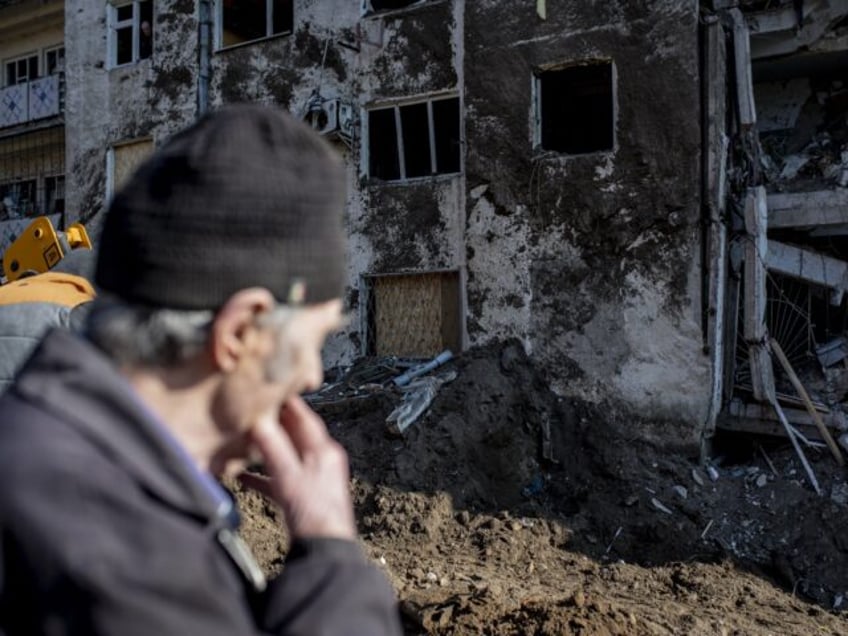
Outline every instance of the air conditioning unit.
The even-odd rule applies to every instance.
[[[348,138],[352,138],[354,134],[355,122],[355,111],[352,104],[344,102],[337,98],[320,100],[314,99],[310,102],[305,120],[318,132],[323,135],[331,135],[336,134]]]

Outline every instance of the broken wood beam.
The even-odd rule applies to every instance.
[[[844,261],[810,250],[804,249],[774,241],[767,241],[766,262],[768,269],[777,272],[812,283],[834,289],[831,299],[831,304],[836,305],[841,304],[843,295],[848,287],[848,264]]]
[[[805,406],[813,419],[822,437],[839,465],[844,466],[844,459],[842,454],[823,422],[818,412],[813,405],[812,401],[803,385],[800,381],[790,363],[776,339],[770,338],[771,349],[787,374],[796,391],[804,402]]]

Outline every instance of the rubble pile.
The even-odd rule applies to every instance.
[[[441,385],[426,410],[401,434],[386,420],[404,399],[393,379],[421,361],[362,360],[335,378],[311,401],[350,455],[355,500],[364,547],[377,565],[385,569],[398,592],[407,634],[667,634],[696,633],[795,634],[848,632],[848,578],[848,535],[843,531],[848,502],[847,476],[824,450],[807,450],[824,493],[820,498],[810,488],[788,442],[739,438],[719,447],[710,462],[703,465],[675,450],[642,442],[644,428],[676,424],[645,421],[606,404],[589,404],[556,397],[518,342],[512,340],[463,353],[428,374],[456,373],[455,380]],[[284,541],[273,511],[255,496],[240,492],[246,536],[267,570],[280,568]]]
[[[759,122],[763,175],[769,188],[775,191],[802,191],[848,186],[848,83],[842,80],[818,80],[804,78],[759,88],[758,104],[762,104],[762,117],[767,118]]]

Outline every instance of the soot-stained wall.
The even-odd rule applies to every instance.
[[[198,64],[196,3],[192,0],[154,0],[152,53],[150,58],[115,68],[109,68],[107,4],[100,0],[80,0],[66,3],[66,56],[67,196],[68,216],[85,220],[96,240],[106,201],[107,173],[106,157],[110,147],[132,139],[149,138],[158,143],[192,121],[196,111],[196,81]]]
[[[692,431],[680,431],[681,438],[694,435],[706,409],[709,368],[701,347],[699,283],[699,100],[697,2],[650,0],[548,4],[547,20],[540,19],[533,2],[519,6],[506,0],[466,4],[464,52],[467,205],[468,331],[473,342],[517,334],[547,370],[558,391],[595,399],[612,398],[649,417],[692,421]],[[601,60],[614,66],[615,142],[613,150],[572,156],[533,149],[535,72],[560,65]],[[564,125],[581,126],[586,122],[572,121]]]
[[[345,217],[350,236],[347,310],[361,316],[362,275],[459,269],[463,282],[464,342],[469,345],[517,336],[547,372],[557,392],[593,400],[610,399],[649,419],[692,422],[692,429],[678,426],[662,434],[686,441],[695,434],[707,407],[709,367],[701,346],[700,311],[698,3],[694,0],[619,0],[548,4],[546,20],[538,16],[535,2],[436,0],[380,15],[361,16],[360,3],[295,0],[293,32],[211,53],[210,106],[247,100],[275,104],[302,116],[313,92],[353,104],[357,117],[354,138],[335,142],[348,165],[348,196]],[[157,143],[193,119],[197,102],[198,46],[197,3],[186,0],[157,0],[153,58],[111,71],[106,66],[106,13],[103,2],[85,0],[66,11],[68,36],[69,199],[69,207],[90,215],[103,207],[106,148],[122,140],[150,135]],[[381,182],[367,175],[368,150],[363,127],[369,109],[432,97],[458,96],[462,120],[462,172],[397,182]],[[536,72],[587,61],[602,61],[614,67],[615,141],[612,150],[572,156],[534,149]],[[364,350],[359,321],[355,321],[328,347],[327,364],[347,363]]]

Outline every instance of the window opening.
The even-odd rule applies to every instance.
[[[369,176],[386,181],[460,172],[460,146],[459,97],[453,97],[373,109],[369,111],[368,124],[369,154]]]
[[[414,5],[423,4],[431,0],[362,0],[362,13],[365,14],[388,11],[409,7]]]
[[[44,54],[44,62],[45,74],[49,75],[57,73],[64,72],[65,68],[65,50],[63,46],[47,49]]]
[[[153,11],[152,0],[137,0],[131,3],[110,8],[111,34],[111,61],[113,66],[119,66],[133,63],[150,57],[152,53],[153,35]]]
[[[64,127],[57,126],[25,134],[9,136],[0,140],[0,219],[16,219],[61,211],[58,200],[64,200],[65,149]],[[0,227],[0,243],[4,239]]]
[[[44,213],[49,215],[65,213],[65,179],[64,175],[57,175],[55,176],[49,176],[45,178],[45,205]]]
[[[28,81],[37,79],[39,75],[38,55],[29,55],[18,59],[6,61],[6,86],[11,86],[28,82]]]
[[[569,154],[581,154],[614,149],[614,111],[613,66],[610,62],[577,65],[539,73],[537,77],[537,99],[539,135],[539,144],[542,149]]]
[[[221,9],[220,16],[221,34],[220,41],[222,47],[227,47],[280,34],[290,33],[293,29],[293,0],[221,0]]]
[[[35,216],[37,208],[37,179],[26,179],[0,184],[0,202],[3,208],[0,215],[4,218],[21,218]]]

